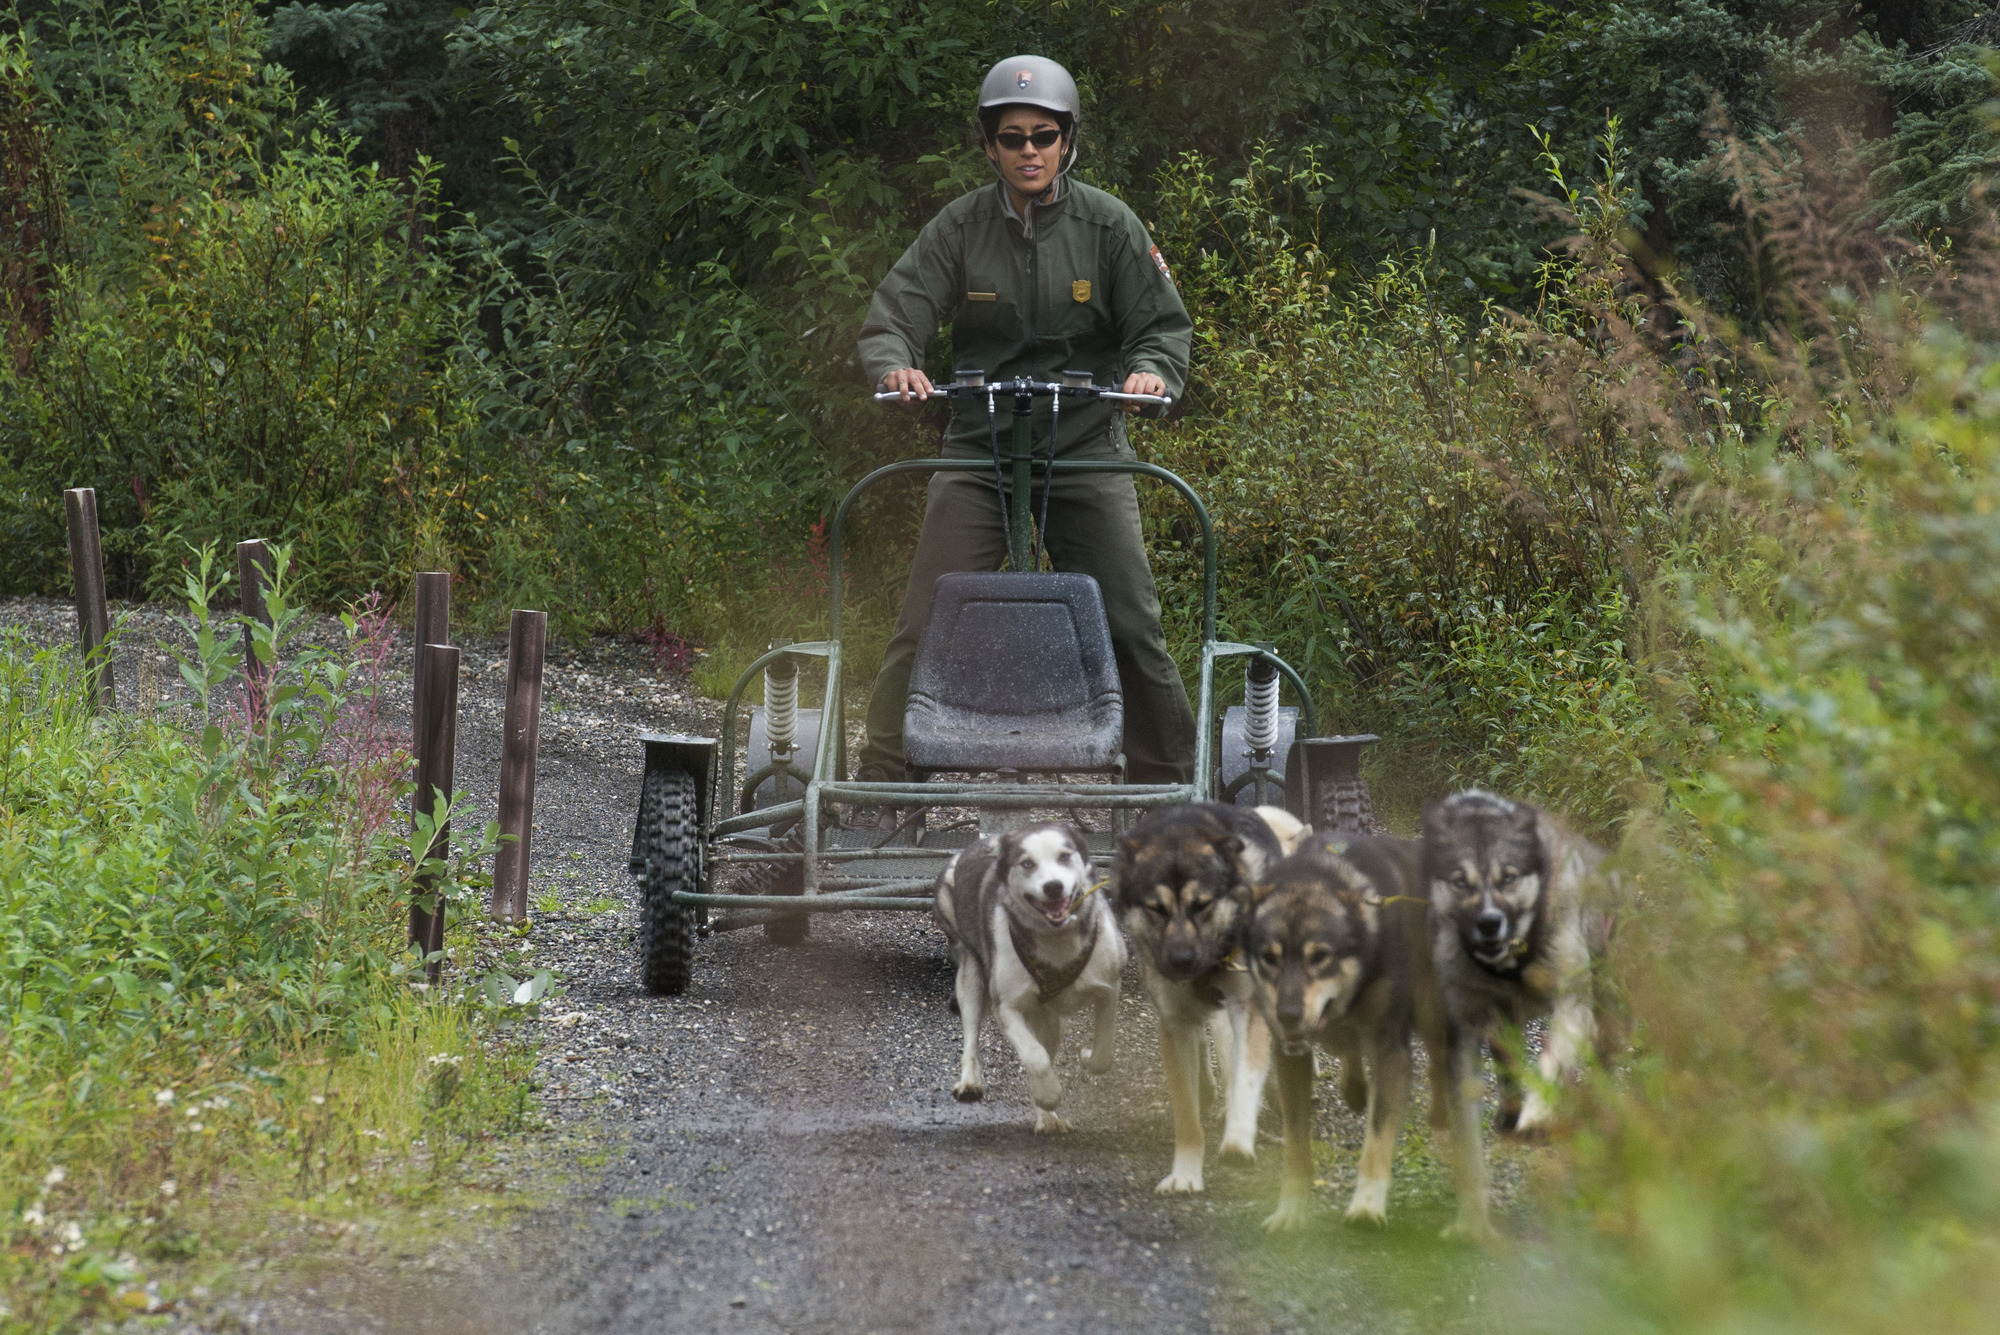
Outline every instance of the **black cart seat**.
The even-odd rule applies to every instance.
[[[1086,772],[1114,770],[1122,751],[1123,703],[1102,597],[1096,579],[1080,573],[948,573],[937,580],[931,612],[912,671],[904,729],[905,760],[917,770],[971,772],[1001,770]]]

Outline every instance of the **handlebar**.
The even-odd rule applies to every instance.
[[[1058,396],[1096,400],[1101,399],[1170,408],[1174,401],[1171,396],[1127,393],[1098,385],[1018,380],[972,383],[960,381],[937,384],[925,395],[909,392],[909,398],[998,398],[1012,396],[1047,397]],[[876,392],[873,397],[878,402],[905,401],[905,391]]]

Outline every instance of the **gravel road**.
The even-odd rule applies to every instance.
[[[1129,974],[1113,1074],[1084,1073],[1073,1031],[1061,1062],[1073,1135],[1039,1139],[1014,1054],[988,1025],[988,1100],[965,1106],[951,1100],[959,1040],[944,940],[923,914],[821,916],[805,945],[777,948],[752,929],[699,941],[691,993],[671,1000],[643,994],[634,978],[636,912],[625,864],[641,771],[640,728],[713,733],[719,707],[647,664],[642,646],[604,638],[550,652],[536,810],[533,944],[565,988],[542,1025],[538,1093],[551,1128],[530,1153],[545,1204],[508,1226],[462,1228],[430,1248],[345,1248],[277,1272],[257,1290],[219,1305],[217,1328],[318,1332],[1116,1332],[1441,1331],[1501,1326],[1502,1277],[1490,1261],[1434,1241],[1452,1206],[1448,1171],[1415,1117],[1399,1156],[1388,1230],[1359,1232],[1339,1224],[1361,1135],[1329,1084],[1320,1098],[1324,1219],[1302,1236],[1268,1239],[1258,1225],[1275,1201],[1280,1144],[1268,1138],[1251,1169],[1212,1168],[1205,1196],[1162,1199],[1151,1188],[1169,1166],[1171,1133],[1152,1016]],[[505,641],[465,636],[457,780],[490,812],[497,768]],[[67,603],[0,600],[0,621],[50,641],[74,634]],[[171,677],[134,644],[119,663],[121,707],[174,689]],[[1506,1148],[1494,1165],[1503,1199],[1511,1197],[1532,1154]],[[122,607],[144,642],[166,622],[160,608]],[[407,711],[407,682],[392,688],[392,707]]]

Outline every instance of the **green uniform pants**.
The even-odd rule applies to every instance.
[[[1192,781],[1196,725],[1182,679],[1165,646],[1156,587],[1145,552],[1135,486],[1130,475],[1081,473],[1057,476],[1048,504],[1046,545],[1055,570],[1093,575],[1101,588],[1123,695],[1128,780],[1137,783],[1184,783]],[[936,580],[946,573],[996,570],[1005,562],[1008,547],[992,478],[969,473],[937,473],[929,484],[927,507],[897,628],[872,689],[861,773],[900,779],[903,775],[903,722],[914,658],[930,612]],[[1038,487],[1034,500],[1039,515],[1042,498]]]

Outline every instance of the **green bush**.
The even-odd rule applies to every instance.
[[[460,985],[428,998],[403,943],[413,889],[407,849],[388,820],[404,791],[406,762],[376,725],[372,692],[386,646],[378,615],[338,654],[293,644],[300,615],[286,595],[289,559],[280,557],[274,630],[256,633],[263,685],[256,723],[241,683],[241,624],[208,620],[208,554],[189,576],[198,652],[181,666],[195,702],[182,716],[93,715],[73,652],[29,649],[14,632],[0,640],[0,1166],[0,1276],[6,1329],[46,1330],[117,1311],[148,1270],[204,1249],[228,1251],[261,1193],[314,1211],[391,1198],[445,1177],[486,1137],[526,1115],[523,1047],[493,1040],[491,1016],[513,1014],[516,993]],[[455,904],[477,888],[470,869],[491,846],[474,845],[450,866],[431,864]]]
[[[1244,176],[1219,187],[1202,162],[1186,158],[1163,179],[1161,234],[1185,260],[1177,271],[1196,323],[1198,374],[1183,421],[1144,429],[1140,448],[1201,491],[1219,531],[1221,629],[1238,640],[1270,639],[1308,677],[1327,729],[1380,732],[1423,785],[1443,781],[1499,783],[1599,822],[1614,819],[1639,773],[1648,705],[1637,682],[1644,630],[1637,615],[1652,567],[1681,528],[1663,478],[1664,442],[1615,422],[1614,401],[1631,377],[1579,344],[1568,327],[1611,296],[1600,268],[1582,257],[1544,266],[1550,300],[1531,322],[1489,308],[1469,318],[1438,299],[1424,255],[1384,265],[1360,292],[1340,288],[1317,237],[1288,231],[1294,201],[1319,187],[1317,166],[1285,168],[1260,157]],[[1198,637],[1199,550],[1175,500],[1160,492],[1149,508],[1173,640],[1185,648]],[[1601,239],[1617,234],[1628,197],[1614,131],[1600,147],[1605,179],[1567,199]]]
[[[272,132],[265,119],[287,109],[282,90],[253,73],[254,35],[239,12],[191,1],[177,9],[103,9],[96,17],[117,40],[90,70],[78,70],[82,45],[45,56],[55,157],[81,191],[66,224],[72,243],[52,272],[52,329],[25,363],[0,362],[0,531],[8,536],[0,580],[18,589],[62,588],[60,490],[95,485],[114,579],[133,593],[172,594],[186,545],[261,536],[291,545],[311,575],[302,593],[324,599],[402,583],[425,537],[468,522],[462,442],[469,412],[437,350],[455,337],[452,273],[421,239],[436,205],[429,171],[397,183],[348,162],[349,143],[304,123]],[[131,90],[126,118],[105,125],[100,103],[62,108],[64,83],[90,76]],[[189,29],[211,39],[206,49],[188,43]]]

